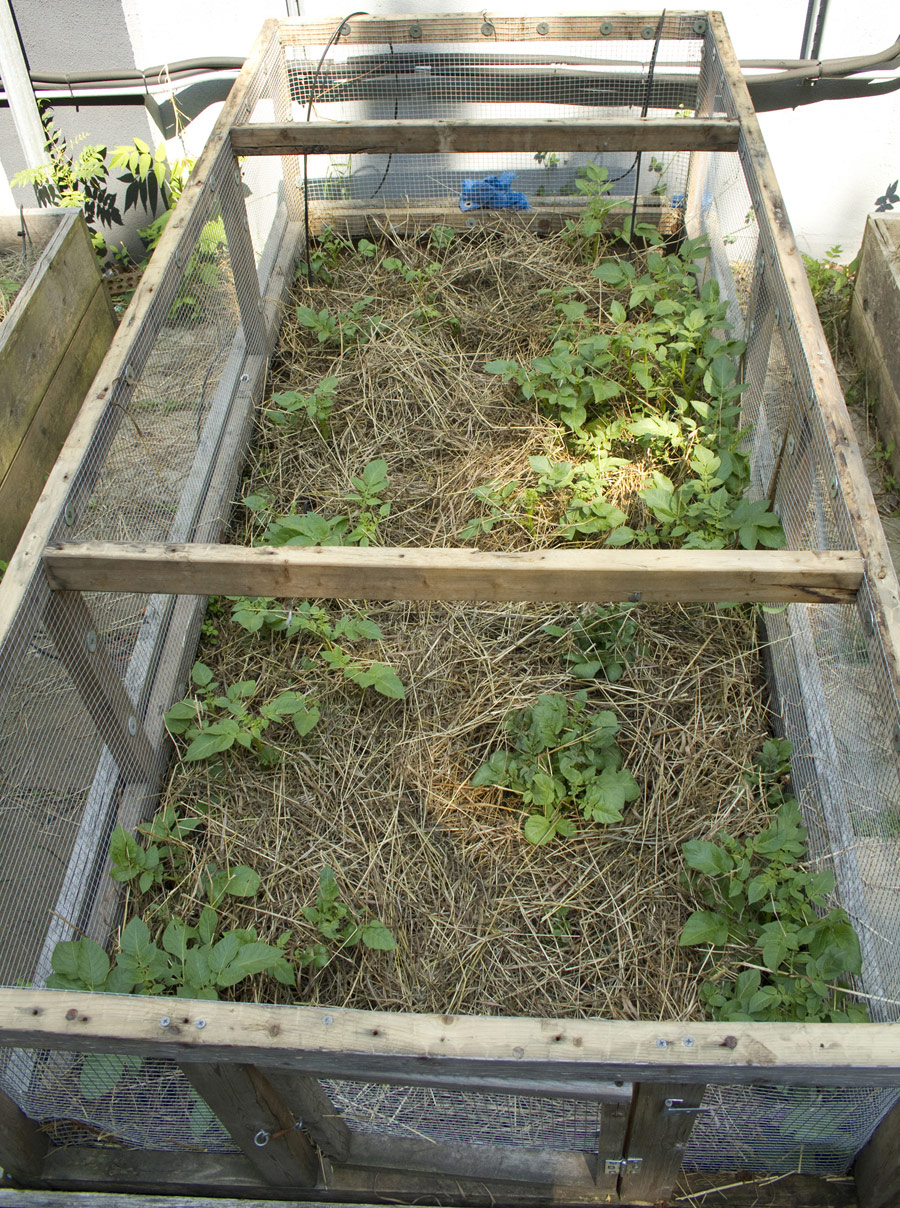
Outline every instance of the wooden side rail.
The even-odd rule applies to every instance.
[[[738,122],[722,118],[620,118],[612,119],[522,119],[450,120],[416,119],[377,121],[258,123],[232,127],[231,146],[238,156],[333,153],[465,153],[490,151],[535,152],[550,146],[560,152],[679,151],[737,151],[740,128]]]
[[[183,543],[155,544],[88,542],[79,544],[58,543],[45,549],[43,559],[52,589],[63,590],[298,597],[431,600],[560,601],[629,600],[651,602],[757,601],[762,602],[847,602],[853,600],[863,578],[863,560],[853,551],[555,550],[520,553],[489,553],[476,550],[368,547],[247,547]]]

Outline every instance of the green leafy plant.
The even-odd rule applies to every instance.
[[[832,871],[807,868],[807,834],[796,799],[784,793],[782,785],[791,746],[783,740],[770,740],[763,749],[759,765],[748,778],[759,781],[774,807],[768,827],[743,841],[724,833],[717,842],[692,840],[682,845],[690,885],[706,907],[689,915],[678,942],[683,946],[710,945],[717,961],[700,986],[701,998],[716,1019],[851,1022],[866,1021],[867,1011],[853,999],[849,980],[862,971],[859,940],[845,910],[827,905],[835,886]]]
[[[615,201],[607,196],[611,187],[607,168],[588,163],[579,168],[575,187],[586,199],[584,212],[577,220],[565,222],[565,233],[570,243],[583,247],[586,262],[597,261],[604,242],[604,232],[608,215],[615,205]]]
[[[305,417],[313,423],[323,437],[327,437],[329,429],[329,418],[335,401],[334,394],[338,381],[337,376],[327,376],[308,394],[292,390],[274,393],[271,397],[269,406],[265,412],[266,418],[276,426],[289,431],[297,427],[299,421]]]
[[[565,660],[572,675],[579,679],[589,680],[603,676],[610,682],[618,682],[632,657],[638,631],[638,623],[633,614],[635,606],[631,604],[595,605],[590,613],[567,626],[548,624],[543,626],[543,631],[555,637],[567,639],[573,647],[565,653]]]
[[[197,661],[192,669],[191,676],[195,691],[192,695],[173,705],[164,716],[169,733],[184,737],[190,743],[181,757],[188,762],[208,759],[238,746],[253,752],[262,764],[272,764],[280,758],[280,750],[262,738],[270,726],[289,720],[300,737],[305,737],[321,719],[318,705],[306,696],[292,691],[284,691],[253,709],[250,704],[257,692],[257,680],[239,681],[218,692],[220,686],[207,664]]]
[[[297,305],[296,310],[296,317],[299,324],[314,333],[319,343],[338,345],[343,348],[365,342],[374,334],[381,320],[364,315],[364,311],[374,299],[373,295],[354,302],[348,312],[332,316],[326,308],[317,311],[307,305]]]
[[[633,777],[622,765],[622,756],[615,742],[619,722],[611,711],[588,712],[585,690],[568,699],[560,694],[541,694],[532,706],[511,713],[502,724],[511,738],[511,749],[496,750],[471,778],[472,786],[496,785],[515,795],[526,813],[523,836],[534,845],[547,843],[556,836],[569,837],[577,830],[572,814],[582,814],[587,821],[607,825],[621,821],[625,805],[639,798],[639,788]]]
[[[354,512],[326,517],[317,512],[293,513],[271,518],[261,543],[275,546],[290,545],[304,546],[369,545],[376,539],[379,521],[390,515],[391,505],[380,497],[391,486],[387,474],[387,462],[383,459],[376,459],[366,465],[360,476],[351,477],[351,489],[341,498],[354,506]],[[261,517],[267,514],[267,501],[262,500],[255,510]]]
[[[304,636],[306,656],[302,665],[307,669],[318,662],[340,672],[344,678],[364,688],[369,687],[391,699],[405,699],[405,689],[395,671],[387,663],[355,659],[346,649],[346,643],[380,640],[383,636],[380,627],[363,613],[345,614],[333,621],[322,607],[309,601],[287,606],[273,598],[252,598],[238,597],[233,599],[232,620],[251,633],[283,634],[287,638]]]
[[[300,965],[311,965],[317,969],[324,968],[332,958],[331,945],[341,950],[360,944],[372,950],[391,951],[396,948],[396,941],[391,931],[379,920],[361,920],[341,898],[339,888],[332,869],[324,865],[320,874],[317,896],[314,905],[301,908],[304,918],[315,927],[321,939],[304,950],[297,958]]]

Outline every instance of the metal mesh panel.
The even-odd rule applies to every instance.
[[[326,1081],[322,1085],[352,1131],[371,1135],[428,1140],[438,1143],[464,1142],[477,1144],[520,1145],[567,1151],[596,1152],[602,1125],[602,1107],[596,1103],[485,1093],[468,1093],[430,1088],[393,1086],[345,1081]]]
[[[312,120],[405,119],[554,118],[639,116],[646,101],[649,117],[695,112],[703,42],[697,37],[661,41],[652,85],[648,78],[656,25],[646,26],[652,37],[624,42],[613,32],[600,41],[597,20],[572,18],[566,22],[567,35],[581,38],[574,53],[569,43],[534,34],[531,42],[479,38],[481,44],[461,52],[452,24],[429,19],[426,38],[385,43],[336,41],[322,61],[322,44],[336,27],[303,28],[303,41],[289,27],[283,32],[293,120],[304,121],[311,106]],[[608,167],[615,195],[632,196],[639,158],[630,153],[599,155],[558,153],[549,145],[539,158],[530,154],[309,156],[307,164],[307,186],[310,200],[368,202],[380,206],[425,198],[455,207],[464,179],[514,171],[516,190],[524,192],[533,206],[547,204],[547,198],[574,195],[577,169],[590,160]],[[639,193],[673,197],[685,194],[688,155],[647,152],[641,158]],[[271,120],[272,105],[256,99],[250,120]]]
[[[848,1088],[786,1087],[755,1086],[709,1087],[704,1095],[703,1108],[686,1147],[684,1165],[687,1170],[734,1170],[780,1174],[798,1172],[816,1175],[845,1174],[877,1124],[897,1099],[895,1091]]]

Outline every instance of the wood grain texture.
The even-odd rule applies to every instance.
[[[315,1186],[319,1172],[319,1158],[308,1137],[297,1127],[297,1120],[282,1098],[258,1069],[248,1064],[191,1065],[183,1066],[183,1072],[195,1090],[207,1104],[253,1167],[266,1182],[281,1188],[302,1188]]]
[[[271,1069],[266,1072],[268,1082],[297,1119],[302,1121],[304,1132],[312,1139],[322,1152],[334,1161],[345,1162],[350,1154],[353,1140],[350,1129],[322,1086],[321,1082],[317,1079]]]
[[[345,21],[341,34],[341,44],[426,44],[430,42],[471,42],[490,43],[499,41],[540,42],[559,40],[584,41],[653,40],[659,27],[659,15],[647,12],[619,11],[601,16],[574,17],[549,14],[521,17],[491,16],[399,14],[388,17],[356,15]],[[285,20],[280,23],[280,32],[285,45],[324,45],[335,28],[330,18],[317,25],[308,20]],[[662,39],[699,39],[706,28],[706,10],[667,12],[662,27]]]
[[[685,1146],[697,1119],[697,1114],[691,1111],[672,1111],[667,1106],[667,1100],[674,1100],[673,1107],[690,1108],[699,1106],[705,1090],[704,1085],[673,1083],[637,1084],[634,1088],[634,1100],[625,1143],[625,1158],[640,1158],[641,1165],[632,1173],[624,1171],[619,1182],[619,1197],[625,1202],[644,1202],[655,1203],[671,1199],[681,1170]]]
[[[0,401],[0,470],[10,464],[101,282],[98,264],[82,213],[73,211],[62,223],[43,251],[32,272],[0,326],[0,381],[3,385]]]
[[[816,399],[833,454],[837,475],[860,551],[865,558],[874,614],[896,691],[900,685],[900,588],[851,421],[811,293],[805,269],[787,215],[785,205],[740,67],[720,12],[711,12],[708,19],[741,126],[740,153],[758,222],[772,246],[785,285],[789,309],[789,321],[802,344]]]
[[[654,1082],[749,1084],[757,1082],[867,1087],[900,1085],[900,1030],[889,1024],[678,1023],[419,1015],[372,1011],[179,1000],[178,1018],[167,1028],[160,1028],[159,999],[27,989],[4,989],[0,991],[0,1045],[80,1052],[111,1052],[171,1057],[182,1063],[246,1063],[316,1076],[380,1081],[386,1076],[402,1081],[404,1070],[424,1085],[430,1074],[519,1079],[557,1083],[568,1078]],[[195,1027],[197,1017],[206,1020],[203,1029]]]
[[[853,1170],[859,1208],[896,1208],[900,1203],[900,1104],[896,1104],[881,1122],[869,1142],[857,1157]]]
[[[115,320],[106,290],[98,275],[91,300],[61,357],[55,372],[21,436],[18,446],[0,475],[0,559],[9,560],[47,481],[48,476],[114,334]],[[0,366],[0,381],[4,371]]]
[[[47,1139],[33,1120],[29,1119],[6,1093],[0,1090],[0,1165],[7,1174],[22,1182],[27,1182],[39,1176],[49,1145]]]
[[[353,547],[247,547],[179,543],[155,544],[89,542],[77,544],[59,543],[46,549],[43,562],[54,590],[112,591],[293,597],[435,600],[509,600],[586,601],[590,600],[824,602],[853,600],[862,578],[862,562],[854,552],[738,551],[547,550],[527,553],[488,553],[475,550]]]
[[[584,118],[531,120],[489,119],[478,121],[419,119],[377,121],[262,123],[234,127],[231,136],[232,146],[239,155],[329,154],[336,153],[450,154],[487,151],[536,152],[551,146],[561,152],[665,151],[670,152],[709,150],[733,151],[738,148],[739,124],[728,119],[649,118],[599,119]]]

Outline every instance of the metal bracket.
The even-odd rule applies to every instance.
[[[633,1174],[637,1173],[642,1164],[643,1159],[637,1158],[624,1158],[622,1159],[609,1159],[605,1160],[605,1173],[609,1175],[614,1175]]]
[[[675,1098],[667,1098],[664,1102],[664,1113],[669,1114],[702,1113],[712,1112],[712,1108],[703,1106],[685,1107],[683,1099]]]

